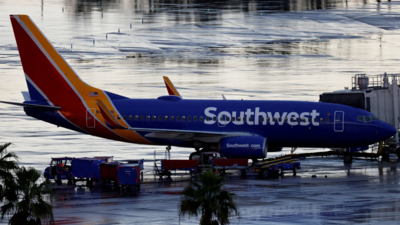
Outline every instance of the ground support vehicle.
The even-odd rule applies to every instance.
[[[198,171],[198,160],[156,160],[154,164],[155,172],[155,174],[159,176],[161,178],[163,178],[163,176],[166,176],[170,178],[171,174],[172,174],[171,171],[175,171],[175,175],[177,170],[184,171],[189,171],[189,172],[192,177],[196,175]]]
[[[218,158],[220,159],[214,159],[211,161],[212,167],[213,170],[217,171],[222,175],[226,173],[226,170],[240,170],[242,176],[246,176],[248,168],[248,159],[224,159]]]
[[[60,184],[62,183],[62,180],[68,180],[68,182],[72,182],[72,160],[75,158],[69,157],[63,157],[59,158],[52,158],[51,163],[50,161],[50,166],[45,169],[44,174],[45,179],[48,180],[54,179],[55,183]]]
[[[101,173],[100,177],[104,186],[108,183],[112,183],[114,186],[119,188],[128,187],[128,188],[135,187],[136,190],[140,190],[140,185],[143,179],[143,168],[144,159],[140,160],[124,162],[122,161],[106,163],[101,163],[100,168]]]
[[[296,176],[298,168],[299,169],[301,169],[301,165],[300,162],[297,162],[297,158],[294,156],[282,156],[284,157],[279,157],[268,159],[264,161],[259,162],[255,164],[254,169],[257,173],[258,172],[260,177],[263,177],[265,173],[272,175],[283,176],[285,170],[289,170],[293,171],[293,176]]]

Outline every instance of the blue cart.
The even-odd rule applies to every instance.
[[[270,174],[268,175],[282,176],[284,175],[284,171],[288,170],[293,171],[293,176],[296,176],[298,168],[299,169],[301,169],[301,165],[299,161],[298,163],[296,158],[292,156],[285,156],[283,157],[279,157],[265,160],[256,164],[255,163],[254,169],[257,173],[258,172],[260,177],[264,177],[264,173]]]

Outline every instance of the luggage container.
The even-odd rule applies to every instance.
[[[100,179],[100,166],[101,162],[106,162],[106,158],[97,159],[95,158],[74,158],[72,161],[72,178],[73,176],[75,182],[79,180],[86,180],[87,184],[91,185],[94,181],[96,181]]]
[[[133,186],[138,191],[140,190],[141,176],[140,177],[141,172],[140,165],[136,164],[122,164],[117,167],[117,182],[119,187],[127,187],[129,188]]]
[[[174,170],[176,175],[176,170],[187,171],[189,171],[191,176],[193,176],[197,173],[198,167],[198,160],[161,160],[161,166],[157,165],[157,161],[155,161],[155,170],[157,175],[161,178],[164,176],[166,176],[170,177],[171,175],[171,171]]]

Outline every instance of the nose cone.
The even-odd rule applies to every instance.
[[[380,129],[381,131],[380,133],[382,137],[382,140],[385,140],[390,137],[396,134],[396,132],[397,132],[395,128],[389,124],[388,124],[384,122],[382,122],[380,126],[382,128]]]

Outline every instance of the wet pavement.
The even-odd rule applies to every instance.
[[[382,224],[396,224],[400,218],[399,181],[398,167],[396,163],[382,163],[375,161],[356,160],[352,165],[343,165],[341,160],[333,158],[327,159],[311,158],[301,161],[303,167],[294,178],[291,172],[287,172],[283,178],[268,178],[259,179],[255,173],[250,173],[246,178],[242,178],[237,174],[230,174],[227,178],[225,185],[226,189],[236,194],[236,201],[240,211],[240,217],[232,219],[232,224],[345,224],[353,223]],[[147,175],[139,193],[126,191],[121,192],[113,191],[111,187],[103,188],[99,185],[91,188],[85,187],[75,187],[64,184],[57,187],[58,200],[53,203],[58,224],[180,224],[198,224],[199,218],[178,218],[178,205],[181,191],[188,185],[189,181],[181,181],[188,177],[172,177],[172,180],[160,180]],[[311,177],[316,174],[316,178]]]
[[[21,92],[27,89],[9,18],[9,14],[28,14],[83,80],[92,86],[133,98],[154,98],[167,94],[161,77],[168,75],[184,98],[203,98],[220,99],[222,94],[231,99],[297,100],[318,101],[319,94],[351,86],[351,76],[357,73],[375,74],[384,72],[399,73],[400,32],[400,1],[336,0],[272,1],[80,1],[27,1],[0,0],[0,100],[22,102]],[[393,224],[397,217],[397,202],[398,176],[395,169],[380,168],[377,162],[355,162],[348,175],[340,160],[304,160],[305,170],[296,178],[257,180],[255,176],[245,179],[229,178],[226,187],[238,195],[237,201],[242,211],[241,219],[235,220],[234,224],[285,223],[323,224],[356,222]],[[77,133],[27,117],[20,107],[0,104],[0,143],[13,142],[12,150],[20,155],[22,165],[44,170],[52,157],[113,155],[115,159],[135,158],[154,159],[154,152],[159,159],[164,156],[164,146],[144,146],[111,141]],[[103,224],[143,222],[178,224],[177,207],[180,192],[188,182],[155,183],[144,184],[139,196],[130,193],[121,195],[112,191],[104,191],[99,188],[81,189],[61,186],[58,199],[54,204],[57,223]],[[172,148],[172,158],[186,159],[192,149]],[[298,152],[321,151],[318,149],[297,149]],[[195,219],[185,219],[181,224],[196,223]],[[288,148],[281,153],[270,153],[269,157],[290,152]],[[151,163],[146,163],[147,177],[151,172]],[[319,176],[315,179],[310,178],[313,173]],[[327,173],[328,179],[322,178]]]

